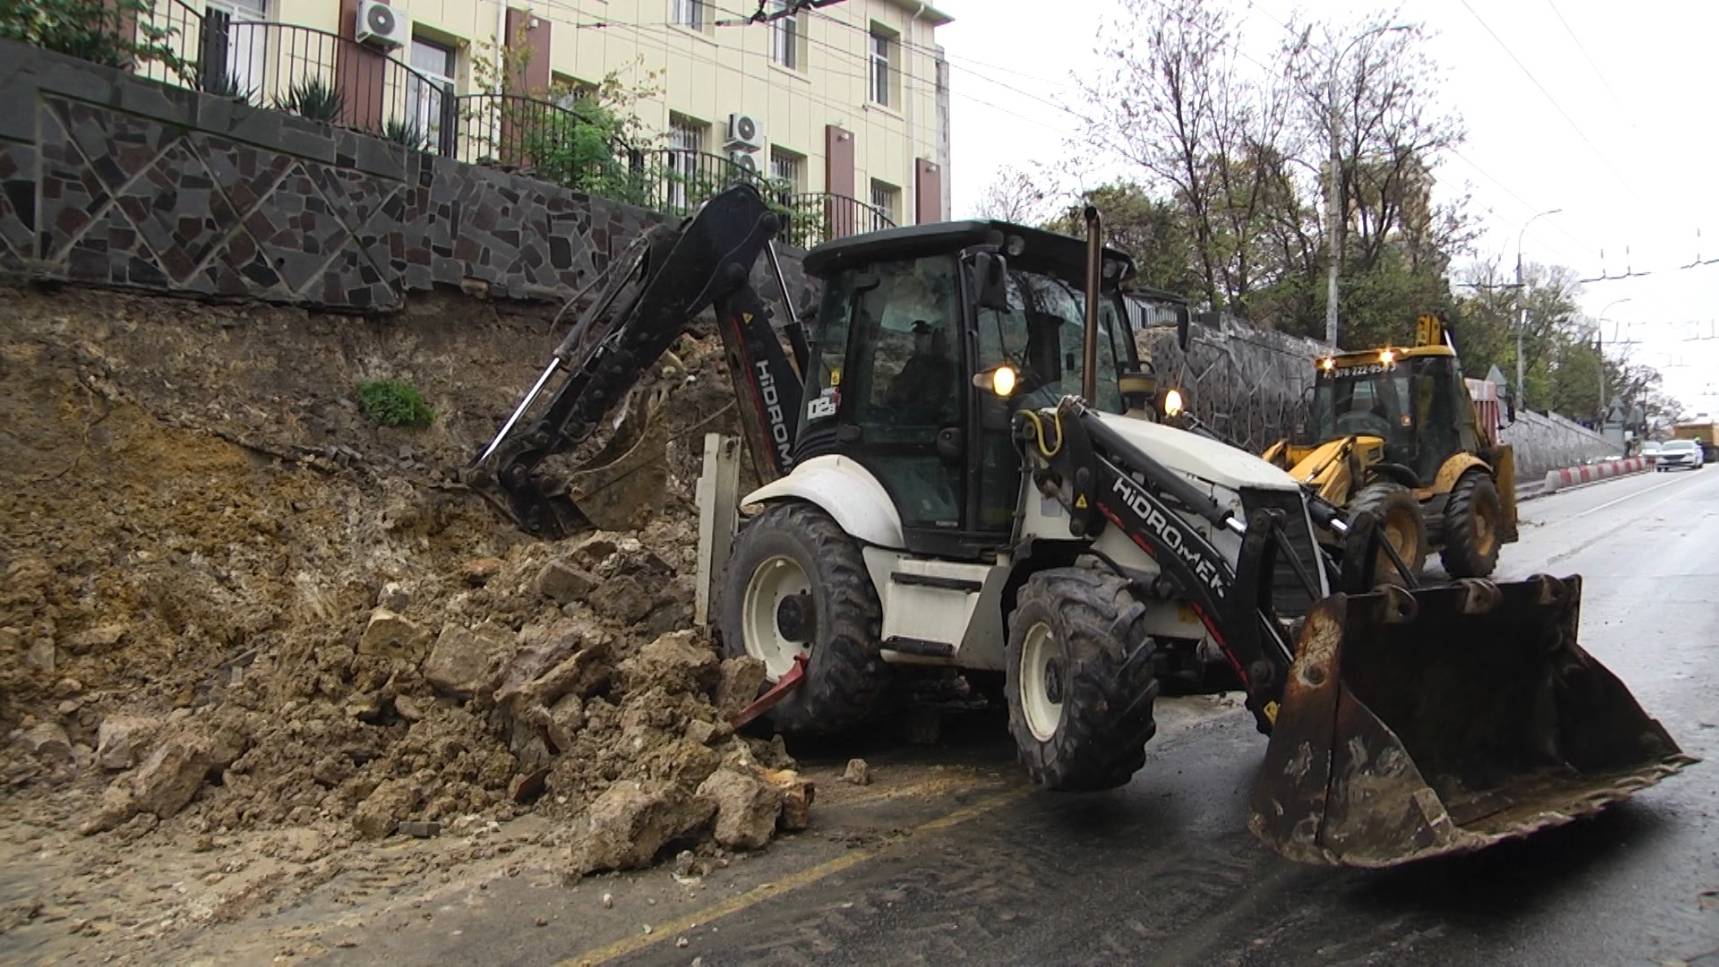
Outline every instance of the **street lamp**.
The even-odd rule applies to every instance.
[[[1606,415],[1606,390],[1607,386],[1603,348],[1603,322],[1607,320],[1606,313],[1615,306],[1632,301],[1632,297],[1624,297],[1608,303],[1597,317],[1596,328],[1596,353],[1598,357],[1599,383],[1599,420],[1603,431]]]
[[[1522,248],[1526,231],[1538,218],[1561,213],[1562,208],[1540,211],[1525,222],[1519,233],[1516,266],[1517,299],[1519,306],[1519,321],[1516,345],[1517,409],[1526,409],[1524,351],[1524,335],[1527,317],[1527,309],[1524,284]]]
[[[1328,187],[1328,243],[1329,257],[1326,320],[1326,341],[1335,353],[1337,346],[1337,323],[1339,288],[1339,256],[1341,249],[1338,238],[1340,224],[1338,178],[1341,145],[1340,132],[1341,118],[1338,109],[1336,96],[1338,68],[1343,58],[1361,41],[1386,33],[1413,30],[1409,24],[1379,26],[1358,35],[1333,56],[1330,66],[1327,87],[1328,120],[1331,134],[1331,152],[1327,175]]]

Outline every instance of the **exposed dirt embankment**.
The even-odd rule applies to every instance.
[[[757,688],[759,669],[719,661],[710,642],[691,628],[694,492],[704,429],[732,429],[717,340],[686,336],[644,391],[666,401],[666,460],[619,483],[643,527],[546,544],[527,540],[457,482],[457,470],[497,427],[552,343],[548,311],[516,312],[461,298],[421,303],[408,315],[384,321],[84,292],[0,291],[0,554],[0,724],[9,747],[0,770],[0,816],[16,859],[41,833],[81,830],[92,860],[70,873],[95,878],[127,844],[151,837],[239,837],[260,830],[306,830],[309,854],[396,834],[430,835],[534,810],[552,818],[571,873],[642,864],[676,844],[755,849],[781,825],[802,824],[809,794],[778,745],[734,736],[724,717]],[[415,384],[437,415],[427,429],[373,426],[359,411],[357,384],[382,377]],[[4,896],[0,934],[66,898]]]

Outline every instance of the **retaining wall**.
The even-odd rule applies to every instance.
[[[465,164],[322,123],[158,83],[15,42],[0,43],[0,274],[213,297],[257,299],[339,311],[389,311],[401,308],[410,296],[441,286],[510,299],[564,300],[579,290],[637,235],[662,216],[499,169]],[[791,284],[800,285],[797,257],[785,263]],[[760,275],[760,293],[773,300],[777,286]]]

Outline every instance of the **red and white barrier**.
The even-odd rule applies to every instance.
[[[1586,465],[1549,471],[1545,478],[1545,492],[1549,493],[1559,489],[1645,471],[1651,467],[1650,463],[1644,456],[1609,460]]]

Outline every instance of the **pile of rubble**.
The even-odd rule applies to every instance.
[[[451,370],[439,356],[422,362],[445,420],[429,431],[367,429],[354,411],[345,357],[256,379],[256,347],[160,299],[58,304],[31,295],[16,304],[31,317],[28,338],[0,338],[0,402],[12,422],[0,441],[0,544],[9,550],[0,579],[0,721],[9,749],[0,759],[0,789],[12,819],[56,829],[81,828],[98,843],[267,829],[313,829],[330,848],[393,835],[427,836],[533,812],[553,818],[573,872],[644,865],[671,847],[750,849],[805,823],[812,792],[780,745],[734,734],[727,721],[759,688],[763,671],[752,661],[720,661],[712,641],[692,628],[692,492],[698,435],[723,408],[719,340],[688,337],[658,378],[675,400],[655,448],[667,456],[624,486],[649,478],[654,497],[627,527],[553,545],[529,541],[444,474],[472,449],[467,424],[488,431],[511,398],[510,373]],[[251,307],[242,322],[287,358],[332,353],[340,344],[281,311]],[[277,409],[278,378],[296,379],[290,419],[261,418]],[[349,461],[309,458],[326,438],[354,442]],[[500,324],[497,339],[541,339]],[[479,338],[459,354],[490,352]],[[391,352],[431,345],[403,340]]]
[[[118,771],[81,827],[88,834],[119,829],[134,837],[184,812],[197,829],[222,830],[268,824],[344,826],[353,838],[435,834],[444,823],[469,814],[505,817],[530,808],[569,820],[572,873],[647,865],[668,846],[710,841],[729,849],[757,849],[778,830],[804,828],[813,792],[779,744],[737,735],[727,721],[758,693],[763,667],[753,659],[720,660],[710,640],[686,627],[684,584],[635,538],[598,533],[564,547],[519,545],[508,558],[474,558],[439,580],[386,584],[368,614],[299,654],[263,655],[217,704],[177,708],[160,718],[128,708],[104,715],[89,734],[40,721],[16,736],[37,762],[62,769]]]

